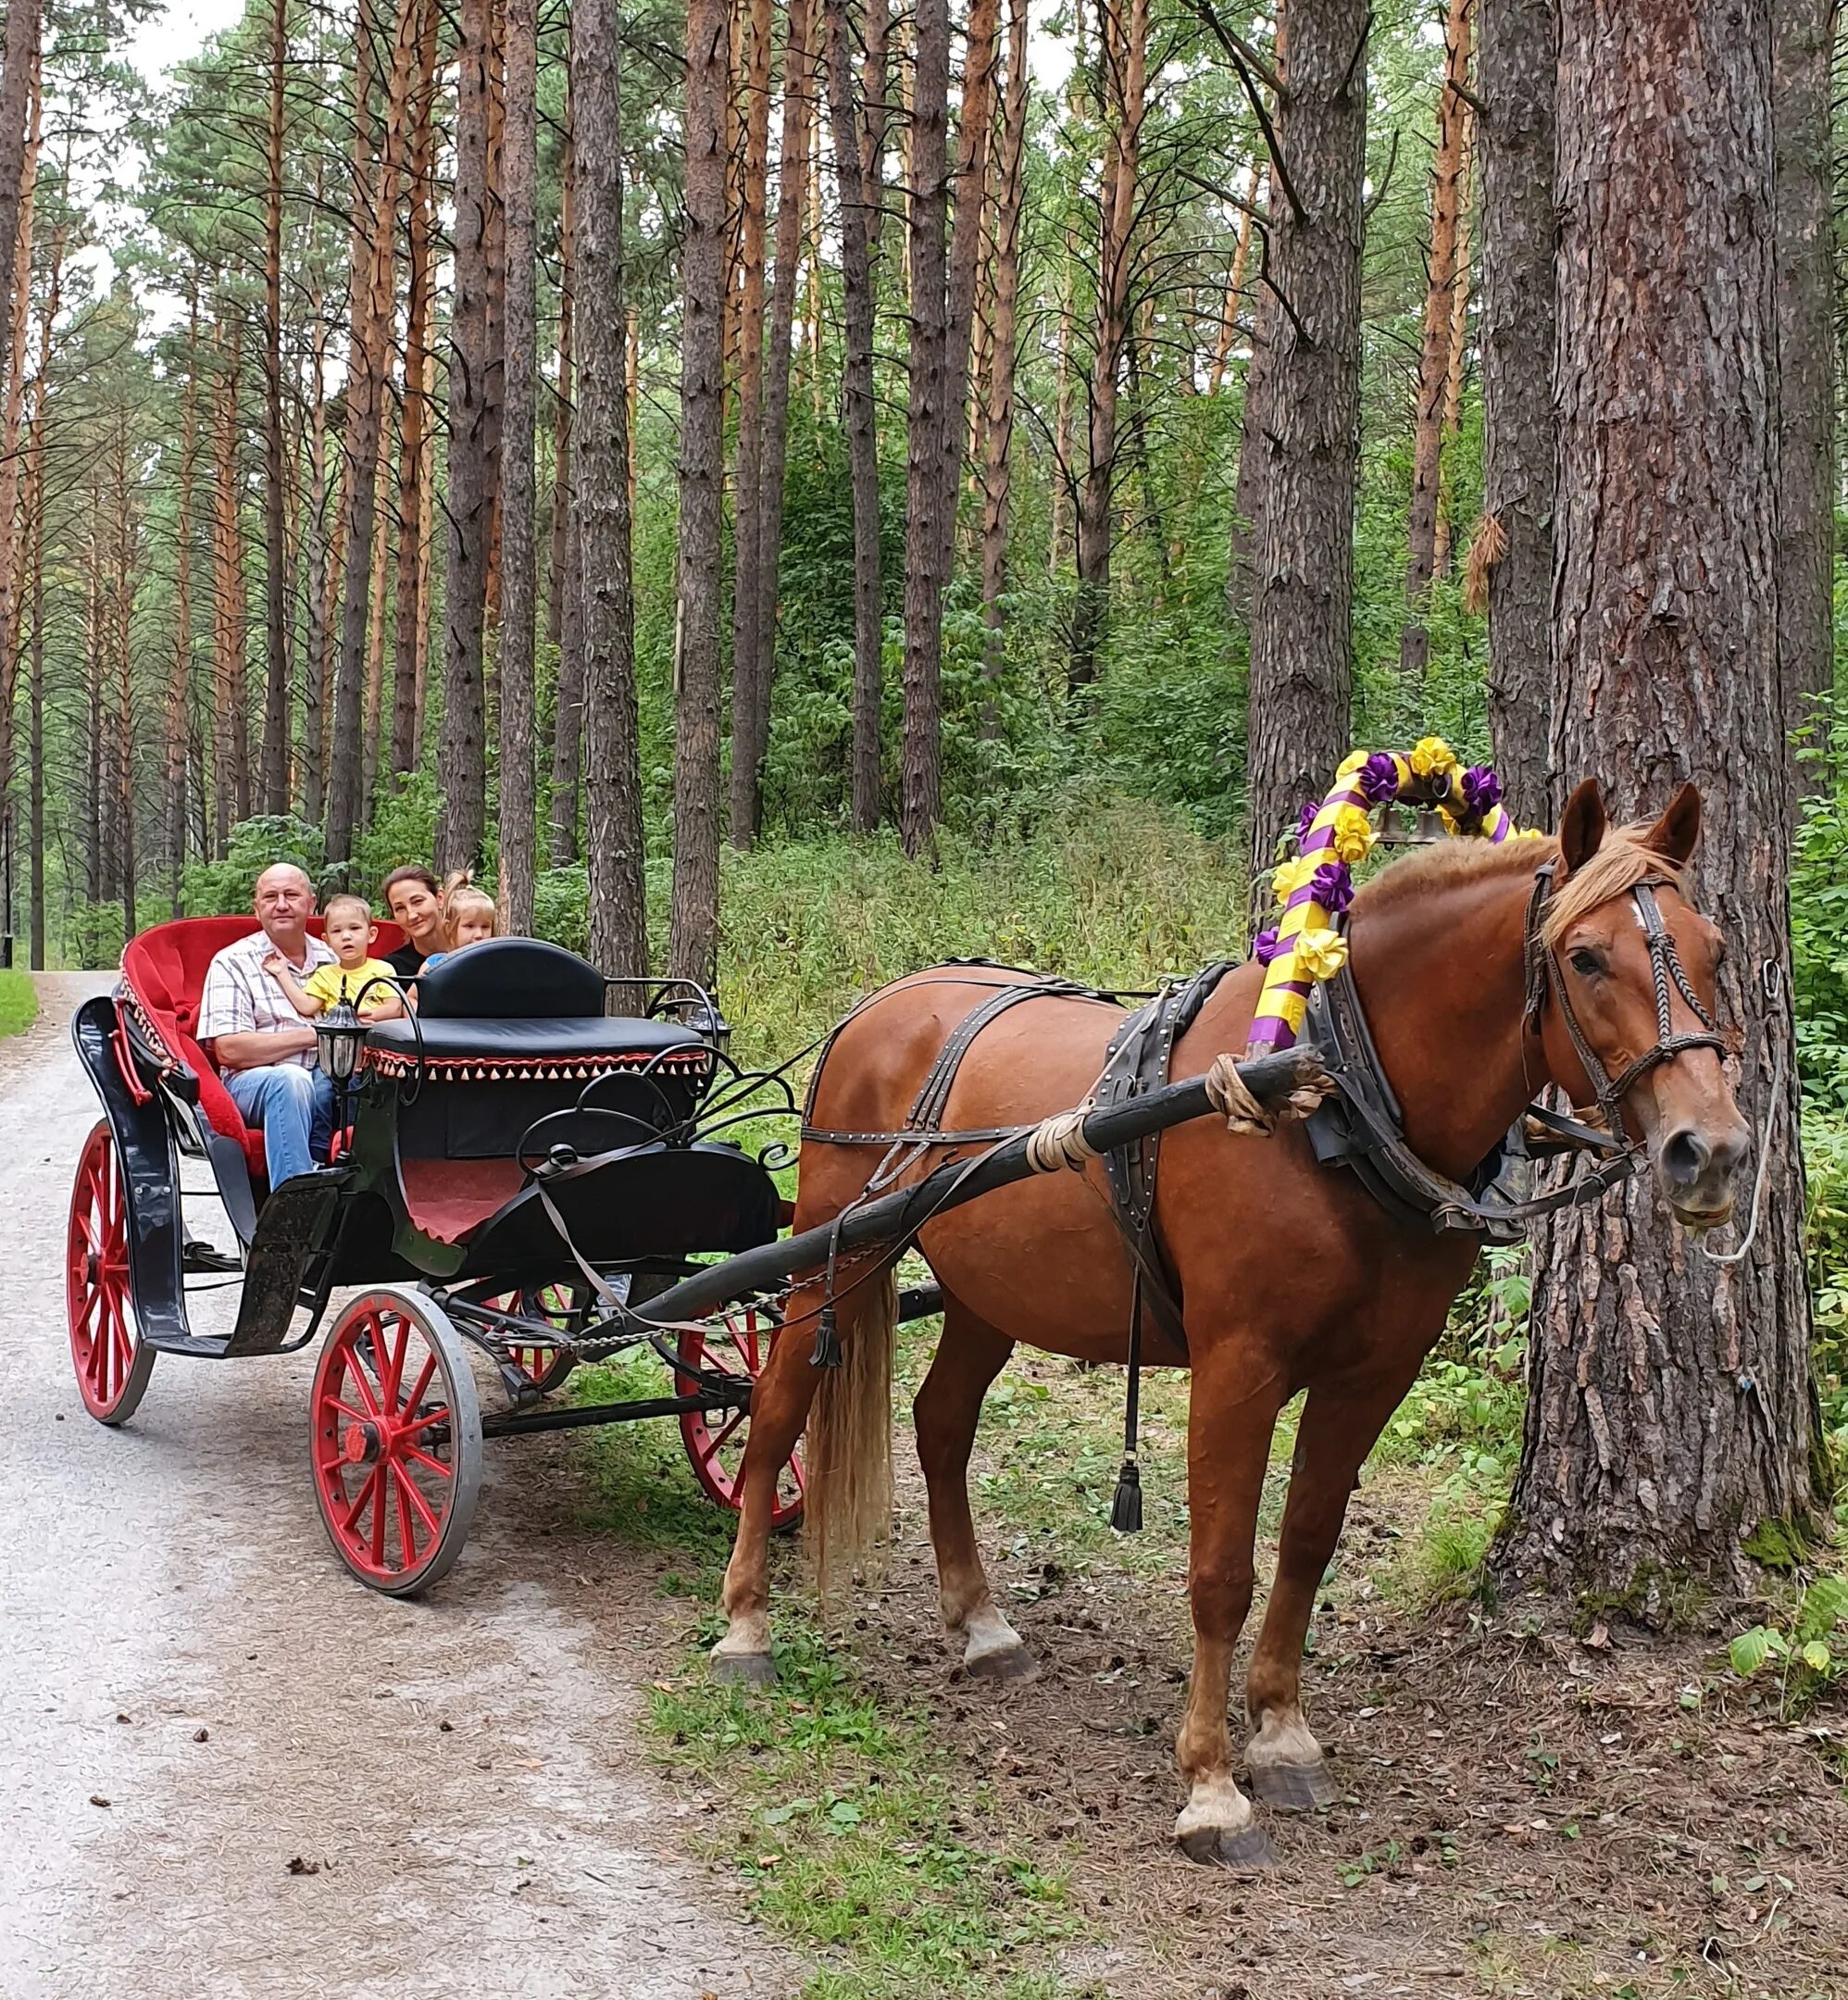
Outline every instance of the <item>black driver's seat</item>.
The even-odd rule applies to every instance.
[[[597,1151],[675,1127],[691,1115],[714,1075],[713,1046],[693,1030],[672,1020],[606,1016],[604,979],[596,968],[558,946],[536,939],[489,939],[449,956],[418,981],[418,1013],[372,1025],[363,1060],[368,1073],[407,1086],[399,1119],[399,1147],[403,1158],[474,1159],[511,1156],[534,1120],[585,1102],[606,1113],[619,1112],[630,1139],[603,1118]],[[545,1132],[546,1143],[570,1140],[562,1119]]]

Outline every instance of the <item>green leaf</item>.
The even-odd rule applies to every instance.
[[[835,1801],[829,1810],[829,1819],[838,1827],[845,1828],[859,1825],[863,1817],[861,1809],[851,1801],[843,1799]]]
[[[1848,1616],[1848,1578],[1829,1575],[1817,1578],[1806,1590],[1802,1605],[1797,1628],[1800,1636],[1805,1639],[1821,1639],[1840,1621]]]
[[[1804,1664],[1817,1673],[1826,1673],[1832,1664],[1832,1656],[1829,1645],[1818,1638],[1808,1641],[1803,1647],[1801,1656]]]
[[[1771,1653],[1771,1636],[1763,1626],[1756,1626],[1735,1636],[1730,1643],[1729,1652],[1732,1671],[1741,1678],[1749,1678],[1763,1667]]]

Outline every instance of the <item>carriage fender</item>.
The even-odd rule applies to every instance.
[[[72,1038],[80,1059],[97,1092],[112,1133],[122,1170],[129,1227],[131,1296],[140,1338],[161,1345],[189,1338],[181,1265],[183,1244],[177,1164],[164,1106],[158,1093],[143,1086],[139,1099],[116,1053],[119,1016],[113,997],[98,996],[82,1003],[72,1019]]]

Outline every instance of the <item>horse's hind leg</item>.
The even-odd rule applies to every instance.
[[[1255,1793],[1266,1803],[1286,1810],[1306,1810],[1330,1803],[1336,1794],[1318,1744],[1304,1719],[1301,1694],[1301,1661],[1315,1597],[1337,1542],[1358,1468],[1409,1385],[1410,1375],[1401,1367],[1357,1382],[1326,1382],[1311,1388],[1303,1414],[1280,1536],[1278,1563],[1264,1622],[1247,1673],[1246,1713],[1254,1731],[1245,1750]]]
[[[818,1309],[820,1287],[812,1285],[792,1295],[787,1317],[790,1332],[775,1344],[765,1369],[755,1385],[743,1469],[743,1498],[732,1553],[724,1578],[722,1604],[729,1621],[727,1632],[710,1650],[711,1669],[716,1679],[764,1684],[774,1679],[768,1610],[768,1546],[778,1481],[803,1430],[817,1386],[817,1370],[810,1366],[812,1311]]]
[[[952,1298],[946,1298],[943,1337],[913,1406],[919,1458],[927,1481],[930,1532],[937,1563],[943,1617],[947,1630],[965,1636],[964,1668],[973,1676],[1001,1679],[1020,1677],[1036,1671],[1031,1656],[995,1606],[977,1544],[968,1493],[967,1470],[983,1397],[1010,1355],[1014,1344]]]

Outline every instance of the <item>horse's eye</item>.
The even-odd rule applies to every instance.
[[[1583,977],[1594,977],[1605,971],[1604,962],[1598,954],[1588,948],[1580,947],[1570,954],[1570,962],[1573,969]]]

